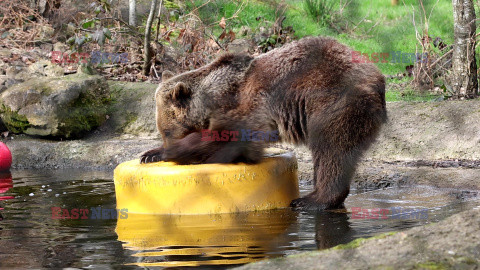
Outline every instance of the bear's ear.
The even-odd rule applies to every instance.
[[[186,84],[182,82],[178,82],[173,89],[171,93],[172,99],[172,100],[176,102],[180,102],[184,101],[189,98],[192,94],[191,90],[188,88]]]
[[[166,70],[162,72],[162,82],[169,79],[175,75],[171,72],[172,71]]]

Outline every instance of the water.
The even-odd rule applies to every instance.
[[[13,181],[8,180],[8,176],[0,175],[0,212],[4,219],[0,223],[0,268],[10,268],[75,267],[79,268],[106,269],[181,267],[195,267],[203,269],[221,269],[259,260],[297,253],[301,251],[323,249],[346,243],[360,237],[368,237],[391,231],[397,231],[441,220],[455,213],[476,207],[480,204],[477,192],[431,188],[423,186],[404,188],[395,188],[365,192],[354,192],[346,200],[347,211],[326,212],[319,214],[293,212],[289,209],[251,213],[193,216],[136,215],[129,213],[127,219],[91,219],[91,208],[114,209],[115,205],[114,187],[111,172],[70,171],[12,171]],[[384,219],[360,219],[358,209],[390,209],[401,206],[401,212],[428,209],[423,215],[414,215],[406,218],[399,213],[393,219],[391,213]],[[90,209],[89,219],[52,219],[52,206],[67,209]],[[304,194],[311,187],[301,187]],[[357,211],[352,217],[353,209]]]

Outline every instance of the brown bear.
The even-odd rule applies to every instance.
[[[268,141],[258,140],[205,140],[202,131],[207,130],[220,132],[245,130],[262,131],[277,131],[282,141],[297,144],[306,144],[312,151],[314,167],[314,191],[305,197],[294,200],[290,205],[295,208],[320,210],[341,207],[349,192],[352,175],[361,155],[375,139],[381,126],[387,119],[385,99],[385,78],[373,63],[352,63],[352,50],[333,39],[324,37],[310,37],[293,42],[256,57],[240,54],[225,54],[206,66],[175,76],[168,72],[162,73],[162,81],[155,93],[157,127],[164,141],[163,146],[143,153],[140,162],[173,161],[179,164],[214,163],[259,162]]]

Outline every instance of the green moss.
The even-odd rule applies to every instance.
[[[106,119],[107,108],[111,100],[106,91],[102,91],[105,92],[97,96],[90,92],[81,93],[77,99],[59,110],[62,110],[57,114],[60,116],[58,130],[59,130],[59,134],[67,138],[77,138],[82,136],[89,131],[102,124]]]
[[[383,270],[392,270],[396,269],[395,267],[386,265],[383,265],[379,266],[372,269]]]
[[[83,62],[80,66],[80,72],[83,76],[83,74],[90,75],[95,75],[99,73],[91,66],[91,64],[83,64]]]
[[[125,121],[120,128],[121,131],[125,131],[125,130],[129,125],[133,123],[138,119],[138,115],[132,112],[127,112],[125,116]]]
[[[359,238],[352,241],[346,244],[341,244],[331,248],[331,250],[335,250],[350,249],[356,248],[362,245],[365,241],[373,239],[382,239],[388,236],[393,235],[397,232],[390,232],[388,233],[380,234],[380,235],[368,238]]]
[[[2,115],[2,119],[4,123],[8,130],[14,133],[22,133],[31,126],[31,125],[26,117],[17,113],[13,111],[8,107],[3,104],[2,103],[0,110],[0,114]]]
[[[430,262],[425,262],[416,264],[414,267],[414,269],[422,269],[437,270],[447,269],[451,268],[446,265],[447,264],[437,262],[433,262],[429,261]]]
[[[178,9],[181,7],[176,3],[174,2],[176,1],[169,0],[165,0],[163,3],[164,6],[169,9]]]
[[[366,238],[358,238],[346,244],[341,244],[336,246],[331,249],[333,250],[350,249],[351,249],[359,247],[362,244],[368,239]]]

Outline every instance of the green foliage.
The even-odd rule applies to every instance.
[[[85,19],[79,22],[77,26],[78,29],[83,29],[83,31],[76,31],[76,34],[68,39],[67,38],[66,44],[70,45],[75,51],[81,51],[83,46],[88,43],[94,42],[101,46],[105,44],[107,40],[111,40],[113,38],[112,33],[109,28],[112,25],[103,25],[108,22],[106,20],[102,21],[99,17],[112,16],[108,13],[111,11],[110,0],[98,0],[89,5],[90,10],[93,11],[90,18]]]
[[[178,4],[177,4],[172,0],[164,0],[163,2],[163,6],[168,9],[178,9],[180,8]]]
[[[413,53],[420,49],[412,19],[415,18],[417,30],[421,33],[423,24],[422,8],[417,0],[404,0],[405,5],[392,6],[389,0],[361,0],[341,1],[350,3],[342,9],[339,2],[332,0],[328,1],[335,16],[332,24],[344,32],[338,32],[334,28],[324,25],[305,10],[305,0],[240,1],[212,0],[198,10],[199,17],[207,24],[213,24],[213,32],[218,36],[222,30],[214,23],[219,21],[222,17],[229,18],[239,10],[236,17],[227,21],[228,26],[238,31],[242,26],[247,26],[254,30],[261,26],[264,21],[274,22],[278,13],[278,9],[280,2],[286,5],[284,26],[292,26],[296,36],[300,38],[306,36],[331,36],[359,51],[366,53],[400,51],[408,53]],[[429,27],[429,34],[432,38],[441,37],[448,46],[453,43],[453,9],[451,1],[424,1],[425,10],[428,18],[431,12]],[[384,74],[391,74],[404,73],[406,64],[400,63],[391,63],[389,57],[389,62],[376,64]],[[207,2],[207,0],[185,1],[185,14]],[[480,52],[480,46],[476,49]]]
[[[213,0],[197,10],[203,22],[208,25],[219,21],[223,17],[232,19],[228,21],[230,27],[239,29],[242,26],[247,26],[251,28],[256,28],[260,26],[264,20],[271,21],[275,21],[275,8],[266,3],[259,1],[250,1],[243,3],[240,1],[217,0]],[[186,14],[198,7],[202,6],[207,1],[203,0],[198,0],[190,2],[186,2]],[[237,13],[237,17],[231,18],[235,13]],[[218,31],[221,31],[218,26]]]
[[[86,21],[82,23],[82,28],[86,29],[91,28],[93,28],[95,24],[96,21],[98,21],[94,18],[95,19],[87,20]]]
[[[403,91],[394,90],[390,90],[386,92],[386,101],[389,102],[405,101],[414,102],[428,102],[440,100],[444,100],[442,95],[437,95],[429,93],[419,93],[419,92],[412,89],[408,89]]]
[[[332,19],[331,14],[333,13],[334,7],[335,2],[331,0],[304,0],[304,8],[307,13],[311,16],[319,23],[325,26],[329,25]]]

